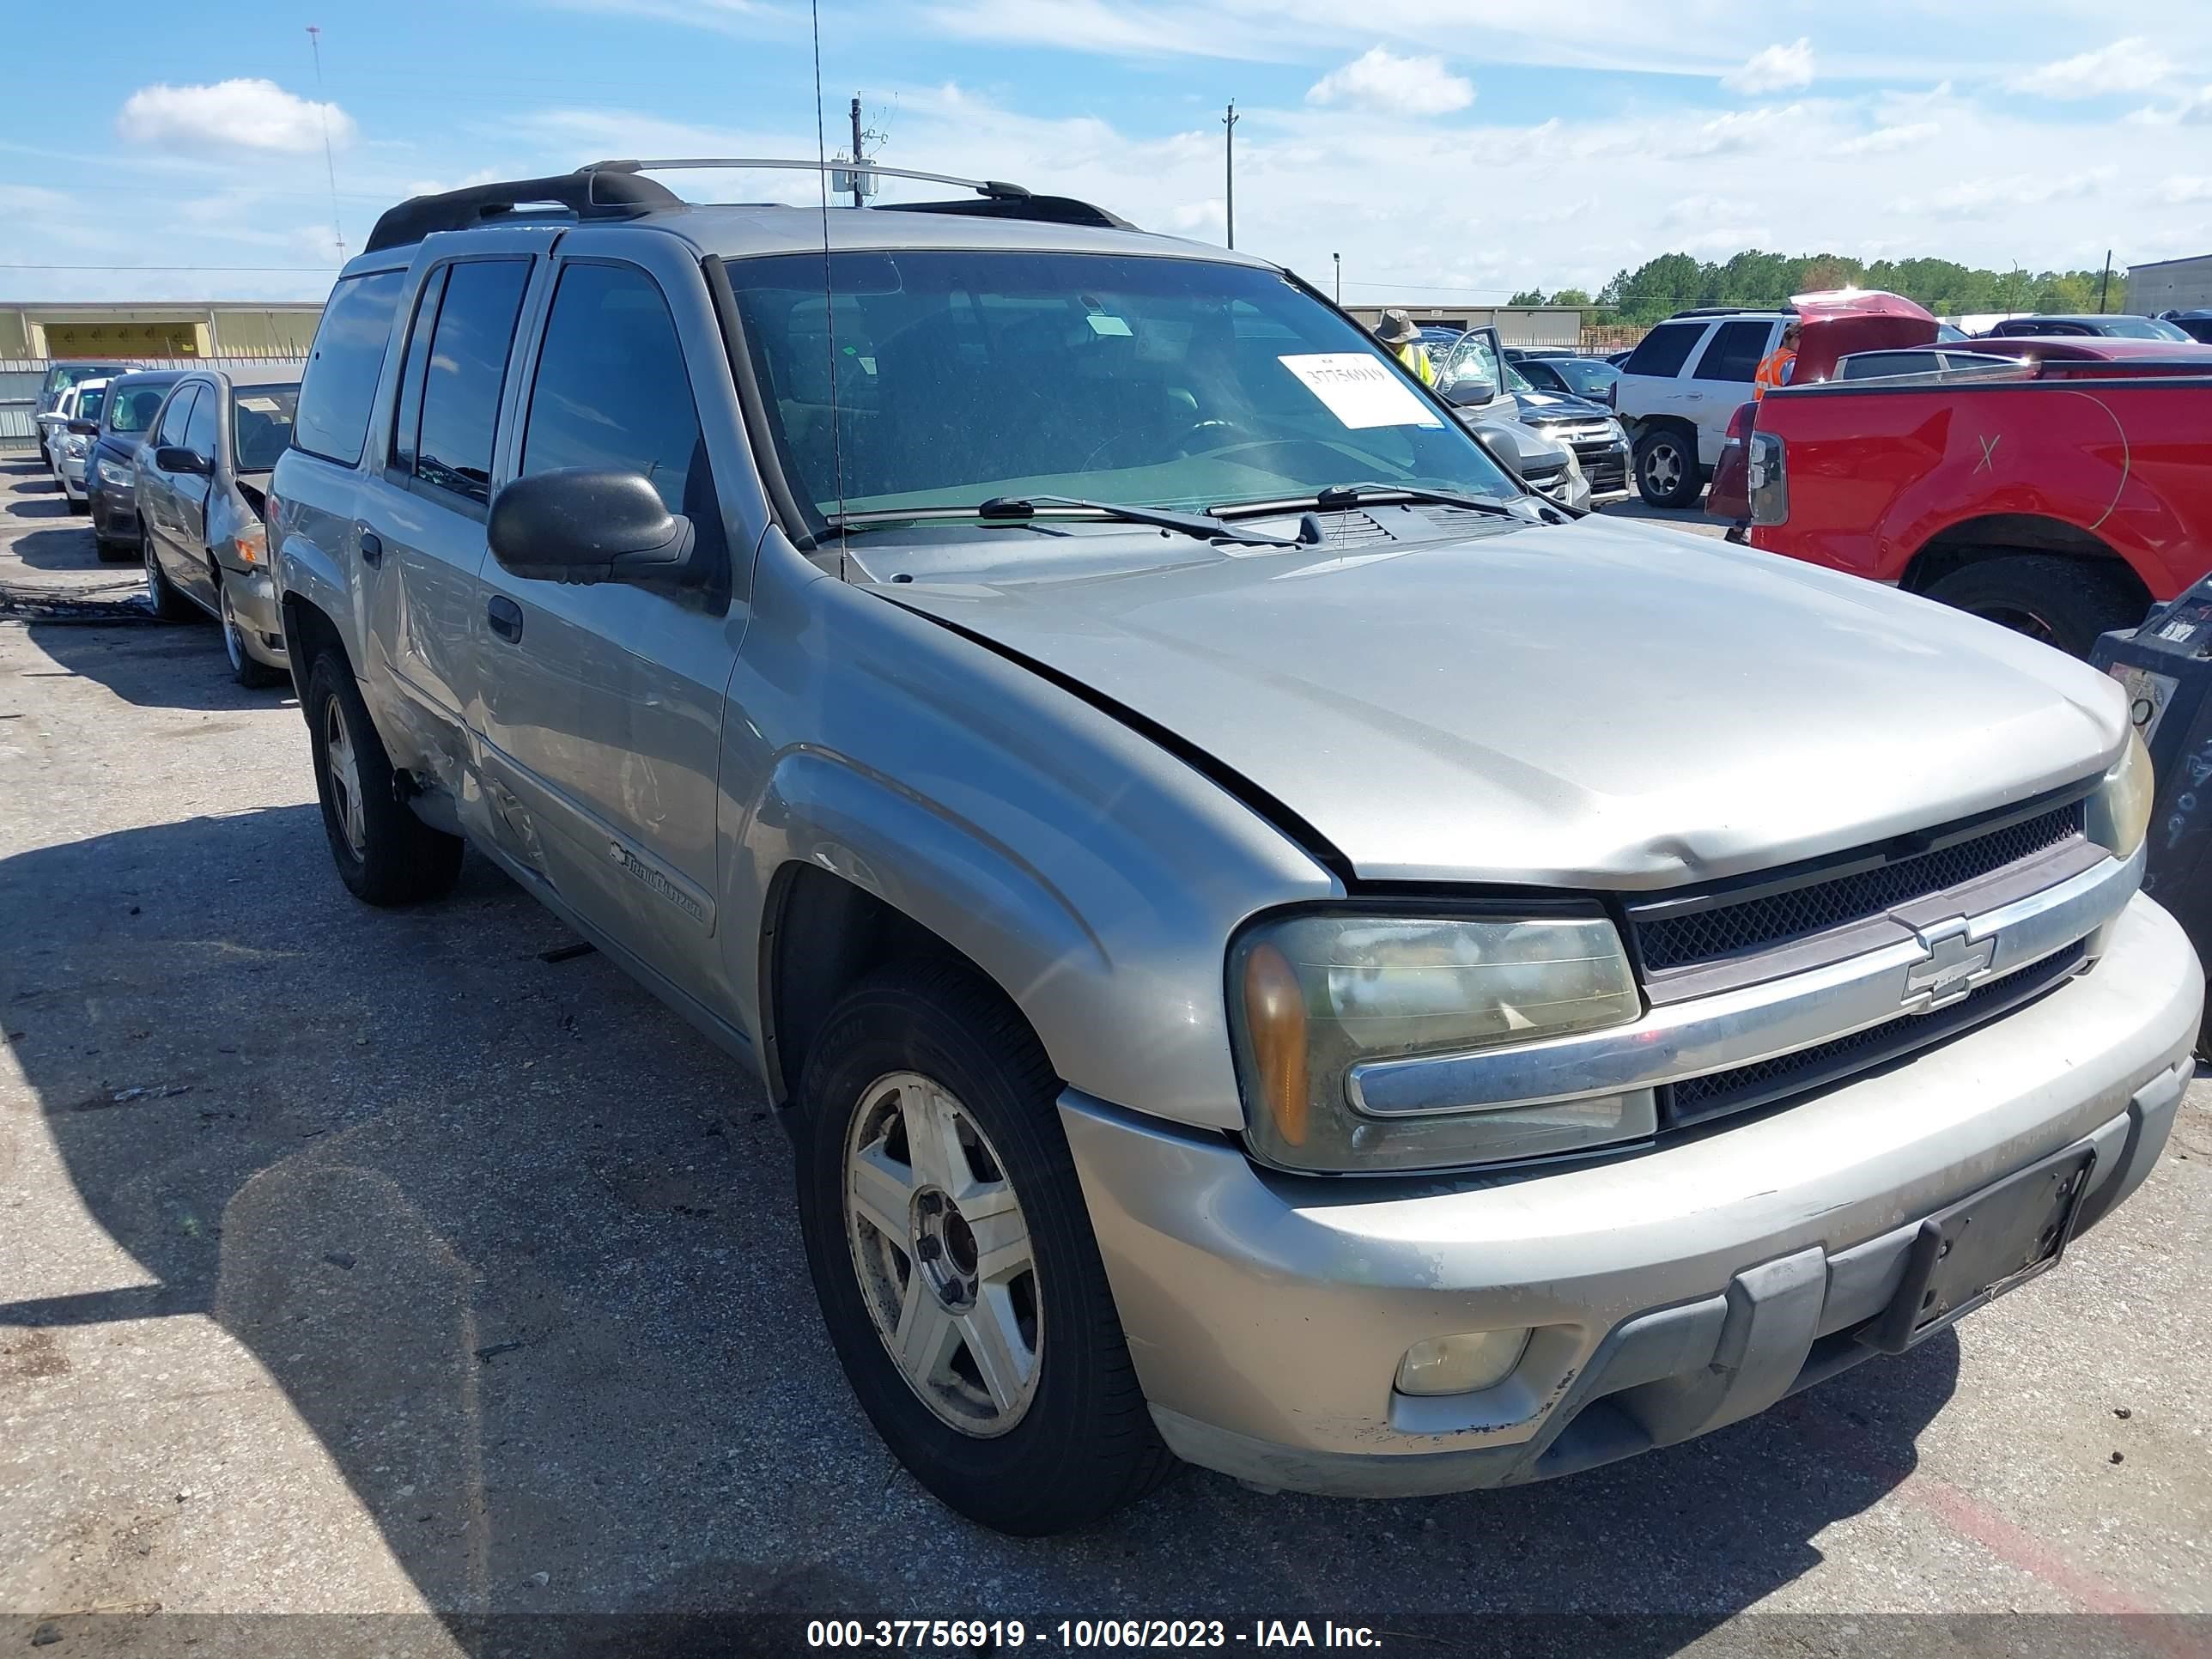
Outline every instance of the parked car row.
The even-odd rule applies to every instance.
[[[275,365],[234,373],[215,368],[113,371],[108,377],[80,379],[57,394],[53,430],[63,449],[55,464],[73,511],[88,513],[100,558],[137,557],[145,571],[149,601],[158,614],[175,620],[206,614],[217,619],[234,675],[244,685],[272,684],[285,679],[288,659],[270,584],[264,518],[268,478],[290,438],[298,395],[297,368]]]
[[[385,215],[331,292],[265,501],[274,599],[337,875],[374,905],[436,898],[472,848],[758,1073],[793,1144],[797,1219],[829,1337],[861,1407],[918,1481],[963,1515],[1017,1534],[1078,1527],[1145,1493],[1178,1456],[1262,1485],[1351,1496],[1436,1492],[1568,1474],[1735,1423],[1878,1352],[1899,1352],[2049,1267],[2156,1164],[2191,1072],[2203,979],[2179,929],[2140,892],[2150,784],[2120,687],[2054,650],[1905,593],[1662,528],[1566,511],[1529,493],[1456,413],[1510,399],[1496,337],[1458,341],[1441,396],[1340,313],[1253,256],[1144,233],[1087,204],[987,182],[954,200],[817,209],[689,205],[632,162],[415,198]],[[227,476],[173,459],[245,392],[206,385],[140,449],[180,481]],[[142,477],[139,520],[166,526],[152,578],[182,589],[198,550],[188,513]],[[1677,369],[1769,335],[1729,318],[1661,341]]]

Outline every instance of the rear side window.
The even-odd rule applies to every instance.
[[[450,268],[439,306],[423,379],[414,475],[422,481],[480,502],[488,502],[500,400],[520,307],[531,271],[528,258],[459,262]]]
[[[1935,353],[1903,351],[1868,354],[1848,356],[1841,363],[1841,377],[1850,380],[1938,372],[1942,365]]]
[[[406,273],[391,270],[339,280],[323,313],[301,388],[294,439],[296,447],[346,466],[358,464],[363,448],[370,409]]]
[[[579,465],[619,467],[641,473],[653,482],[670,510],[705,520],[708,494],[698,416],[674,323],[658,287],[641,271],[627,267],[578,264],[563,270],[547,322],[530,401],[521,470],[525,475]]]
[[[178,386],[163,414],[155,441],[157,447],[171,447],[182,445],[199,386],[198,382],[189,382]]]
[[[155,417],[166,396],[167,386],[159,386],[127,387],[114,394],[104,415],[107,431],[127,434],[143,433],[148,429]]]
[[[1702,356],[1692,378],[1751,383],[1755,378],[1758,364],[1765,355],[1772,329],[1771,323],[1763,320],[1730,322],[1719,326]]]
[[[183,446],[202,458],[211,461],[216,459],[218,430],[217,419],[219,397],[214,386],[204,386],[195,400],[186,423]]]
[[[1623,374],[1670,378],[1678,374],[1696,343],[1705,332],[1705,325],[1698,323],[1662,325],[1656,328],[1640,342],[1623,367]]]

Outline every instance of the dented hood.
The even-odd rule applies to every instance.
[[[1707,538],[1595,518],[1358,552],[1304,548],[1111,574],[1054,578],[1048,562],[982,583],[914,582],[873,591],[1054,672],[1164,729],[1310,826],[1360,877],[1648,889],[1761,867],[1926,828],[2091,776],[2119,750],[2126,720],[2118,688],[2073,659],[1983,621],[1883,587]]]

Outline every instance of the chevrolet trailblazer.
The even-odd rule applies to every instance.
[[[1748,550],[1569,512],[1522,492],[1432,394],[1297,277],[1250,256],[1145,233],[1087,204],[985,182],[945,199],[846,209],[692,205],[626,162],[411,200],[388,212],[331,295],[268,501],[268,544],[331,850],[344,884],[374,905],[434,898],[474,848],[762,1077],[796,1145],[797,1212],[825,1324],[860,1404],[915,1477],[963,1514],[1017,1534],[1076,1527],[1140,1494],[1180,1457],[1269,1486],[1346,1494],[1428,1493],[1565,1474],[1723,1426],[1876,1353],[1899,1352],[2043,1271],[2145,1179],[2189,1079],[2203,978],[2177,927],[2138,890],[2151,781],[2117,685],[2051,648],[1942,605]]]

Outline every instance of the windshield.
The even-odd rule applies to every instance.
[[[2112,319],[2107,325],[2106,332],[2118,337],[2188,342],[2191,337],[2171,322],[2159,319],[2130,317]]]
[[[110,432],[133,434],[146,431],[161,405],[171,382],[166,380],[154,384],[126,386],[116,390],[116,394],[106,411],[106,426]]]
[[[236,471],[244,474],[271,471],[290,441],[299,391],[297,384],[239,386],[233,390],[232,420]]]
[[[1520,494],[1459,424],[1438,410],[1365,333],[1271,270],[1196,259],[1028,252],[932,251],[781,256],[732,262],[728,266],[772,434],[793,491],[825,515],[972,507],[995,496],[1073,495],[1127,505],[1191,508],[1305,497],[1335,483],[1405,484],[1507,498]]]
[[[1579,394],[1601,396],[1619,378],[1619,372],[1613,367],[1601,361],[1583,358],[1548,358],[1544,361]]]

